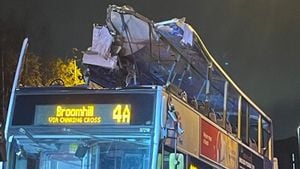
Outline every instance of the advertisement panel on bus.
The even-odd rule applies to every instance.
[[[237,169],[238,163],[237,165],[238,153],[238,144],[231,138],[223,133],[218,129],[214,126],[208,122],[202,119],[200,121],[201,126],[200,137],[200,155],[204,156],[231,169]]]
[[[183,134],[179,136],[177,144],[179,145],[177,146],[181,148],[184,150],[197,156],[199,155],[199,122],[200,116],[198,115],[186,106],[176,99],[175,98],[172,100],[172,104],[174,105],[176,112],[175,111],[180,127],[184,130]],[[166,139],[166,144],[173,147],[174,145],[174,139]]]
[[[199,124],[198,122],[200,117],[196,114],[191,111],[177,111],[180,112],[178,115],[181,127],[184,129],[184,134],[179,137],[179,139],[178,146],[186,150],[195,155],[198,155],[199,153]]]

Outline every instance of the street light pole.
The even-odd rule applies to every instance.
[[[5,77],[4,70],[4,57],[2,51],[1,52],[1,64],[2,78],[2,115],[3,117],[1,118],[6,118],[4,117],[5,107],[5,92],[4,94],[5,90],[5,84],[4,80],[5,82],[5,78],[4,75]]]
[[[297,138],[298,142],[297,140],[298,148],[298,160],[297,158],[299,164],[300,162],[300,126],[298,126],[297,129]]]

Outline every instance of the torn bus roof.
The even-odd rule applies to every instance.
[[[127,86],[132,85],[160,85],[173,84],[184,91],[190,96],[204,99],[205,91],[205,85],[207,77],[207,69],[211,63],[210,57],[208,57],[201,40],[190,25],[185,22],[185,18],[179,19],[173,19],[156,23],[141,15],[136,12],[131,8],[126,6],[120,7],[113,5],[108,7],[107,14],[106,25],[94,25],[93,34],[92,47],[83,55],[83,63],[88,65],[90,80],[104,87],[110,88]]]

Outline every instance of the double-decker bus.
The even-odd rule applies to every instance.
[[[99,55],[93,56],[91,52],[83,57],[83,61],[88,67],[90,78],[89,86],[73,87],[17,87],[27,44],[27,39],[24,42],[17,69],[10,102],[5,129],[6,147],[6,156],[5,169],[123,169],[260,169],[273,169],[273,140],[272,121],[231,79],[209,53],[197,33],[193,31],[191,27],[180,20],[173,20],[157,23],[150,21],[128,7],[109,6],[108,12],[107,27],[101,27],[99,33],[104,40],[100,46],[115,45],[110,48],[111,55],[105,55],[105,60]],[[111,37],[116,43],[121,36],[124,42],[116,44],[106,44]],[[101,89],[91,89],[94,83],[104,87]],[[122,54],[112,50],[118,49],[118,44],[123,49]],[[115,67],[122,71],[118,72],[114,71]],[[125,78],[119,75],[125,72]],[[118,59],[113,56],[117,53]]]

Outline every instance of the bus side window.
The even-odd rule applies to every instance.
[[[200,162],[200,160],[196,160],[195,158],[191,157],[189,157],[188,168],[189,169],[201,169]]]
[[[249,132],[248,128],[249,122],[249,105],[247,101],[243,98],[242,97],[241,108],[241,129],[240,127],[241,138],[242,142],[248,145],[249,145]]]
[[[271,150],[270,147],[271,136],[270,123],[263,118],[262,119],[262,141],[261,150],[261,154],[269,159],[271,159],[271,157],[269,155]]]
[[[258,151],[258,126],[259,114],[252,106],[248,106],[250,107],[249,110],[249,145],[253,150]]]
[[[169,157],[171,153],[172,152],[168,150],[171,149],[166,147],[164,149],[163,155],[162,159],[163,158],[162,160],[163,164],[163,168],[165,169],[169,169]]]
[[[231,127],[231,131],[234,136],[237,136],[238,132],[238,107],[239,95],[237,91],[230,85],[228,86],[227,103],[227,120],[229,123]]]
[[[217,70],[218,69],[213,67],[211,71],[211,76],[210,80],[211,86],[210,85],[209,97],[211,105],[212,110],[209,114],[209,118],[216,123],[216,124],[225,129],[226,121],[226,117],[225,119],[226,113],[226,105],[224,105],[226,98],[224,97],[225,89],[227,92],[227,89],[228,83],[223,75]]]
[[[188,160],[187,169],[214,169],[213,167],[207,164],[199,159],[195,158],[191,156],[188,156]]]

